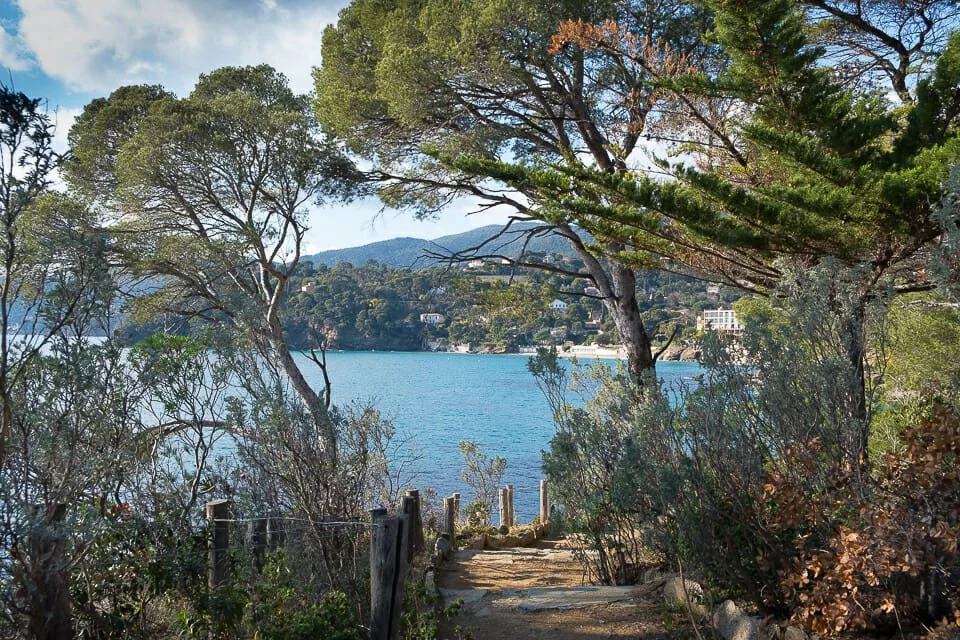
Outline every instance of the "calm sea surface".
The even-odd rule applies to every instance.
[[[514,484],[516,514],[525,522],[537,514],[541,451],[547,448],[554,431],[548,406],[527,369],[528,357],[512,355],[482,355],[416,352],[336,352],[328,354],[328,367],[333,386],[332,396],[335,404],[344,405],[356,400],[373,404],[396,426],[397,439],[407,441],[399,457],[409,457],[402,480],[405,486],[435,489],[440,497],[459,491],[465,504],[472,497],[460,477],[462,462],[458,449],[459,440],[473,440],[488,456],[499,455],[508,460],[503,482]],[[701,369],[694,363],[663,362],[658,364],[658,376],[667,382],[694,377]],[[312,383],[319,386],[321,376],[311,364],[304,363],[304,369]]]

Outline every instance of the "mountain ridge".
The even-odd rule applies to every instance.
[[[358,246],[324,251],[304,256],[302,260],[331,267],[345,261],[358,267],[372,260],[398,268],[420,269],[437,264],[439,260],[425,256],[427,251],[456,253],[475,247],[503,230],[502,225],[488,225],[460,233],[445,235],[430,240],[405,236]],[[522,232],[544,225],[537,223],[516,223],[511,228],[511,235],[500,237],[488,244],[484,253],[494,253],[516,258],[524,246]],[[533,238],[526,247],[527,252],[551,253],[572,256],[573,252],[566,240],[558,236],[550,234]]]

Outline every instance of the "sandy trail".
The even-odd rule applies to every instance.
[[[562,541],[540,541],[535,547],[486,551],[459,550],[452,560],[438,570],[435,578],[446,602],[460,599],[464,602],[461,613],[445,625],[441,637],[452,640],[471,638],[475,640],[550,640],[651,639],[675,640],[693,636],[684,630],[676,629],[675,615],[665,611],[658,599],[636,598],[634,587],[598,587],[585,584],[582,567]],[[454,628],[458,626],[462,628],[459,636]]]

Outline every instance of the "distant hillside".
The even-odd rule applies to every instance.
[[[342,262],[348,262],[359,267],[371,260],[401,268],[423,268],[437,262],[424,256],[426,251],[444,252],[457,252],[476,246],[497,233],[502,227],[493,224],[458,234],[449,235],[430,240],[406,237],[377,242],[357,247],[325,251],[303,257],[306,261],[333,266]],[[553,235],[535,238],[528,246],[527,251],[559,254],[572,256],[573,252],[565,240]],[[496,253],[516,257],[523,246],[523,240],[518,233],[510,236],[497,239],[484,250],[488,253]],[[525,229],[533,227],[534,223],[514,225],[513,229]]]

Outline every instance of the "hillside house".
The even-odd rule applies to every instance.
[[[738,319],[734,310],[730,309],[715,309],[711,310],[705,309],[702,315],[697,317],[697,331],[716,331],[723,334],[736,335],[742,334],[743,328]]]
[[[420,322],[431,326],[435,326],[444,322],[445,320],[445,315],[438,313],[423,313],[419,315]]]
[[[565,302],[559,299],[555,299],[549,304],[550,309],[558,313],[561,313],[565,311],[569,305]]]

